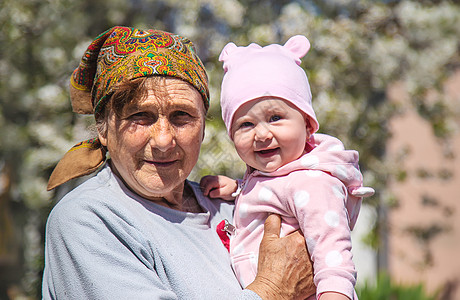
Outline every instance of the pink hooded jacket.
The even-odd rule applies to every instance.
[[[345,150],[343,144],[337,139],[327,135],[314,134],[307,145],[307,154],[271,173],[248,169],[243,179],[241,191],[236,201],[234,217],[236,232],[231,238],[230,251],[233,268],[243,287],[252,282],[257,271],[257,262],[258,248],[263,235],[264,221],[271,212],[282,216],[281,236],[300,228],[304,234],[314,267],[314,280],[317,287],[317,294],[333,291],[347,295],[351,299],[357,299],[354,290],[356,272],[352,258],[350,232],[356,222],[362,198],[351,195],[353,191],[362,186],[362,175],[358,166],[358,151]]]

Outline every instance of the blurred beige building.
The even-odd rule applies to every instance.
[[[394,164],[395,172],[399,169],[408,171],[400,176],[392,178],[390,188],[397,201],[397,206],[389,211],[388,264],[391,275],[396,281],[404,283],[415,283],[424,282],[429,292],[442,288],[445,295],[443,299],[460,299],[460,132],[457,132],[448,144],[444,144],[434,137],[431,125],[416,113],[403,88],[396,86],[389,91],[390,98],[404,107],[403,113],[390,121],[390,128],[393,135],[388,146],[388,158]],[[451,108],[460,111],[460,72],[456,72],[445,86]],[[460,119],[454,124],[460,128]]]

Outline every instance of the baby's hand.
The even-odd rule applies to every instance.
[[[224,200],[233,200],[236,198],[232,194],[236,192],[238,187],[237,181],[225,176],[219,175],[209,175],[202,177],[200,181],[200,185],[204,195],[213,198],[220,198]]]

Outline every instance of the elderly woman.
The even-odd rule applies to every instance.
[[[51,175],[48,188],[52,189],[69,180],[99,170],[97,174],[70,192],[55,206],[48,219],[46,231],[45,264],[43,279],[43,299],[290,299],[305,298],[314,292],[311,276],[311,267],[303,238],[298,233],[284,238],[279,238],[280,220],[275,215],[267,220],[259,257],[258,275],[252,284],[242,291],[232,271],[221,227],[223,221],[232,219],[233,204],[204,197],[198,185],[186,180],[198,158],[201,143],[204,137],[205,117],[209,103],[209,96],[206,73],[190,41],[183,37],[161,31],[114,27],[99,36],[88,48],[71,78],[71,98],[74,111],[78,113],[94,113],[99,137],[73,146],[59,163]]]

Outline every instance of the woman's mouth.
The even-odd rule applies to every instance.
[[[153,165],[158,168],[163,168],[171,166],[177,162],[177,160],[173,160],[171,161],[144,161],[148,164]]]

